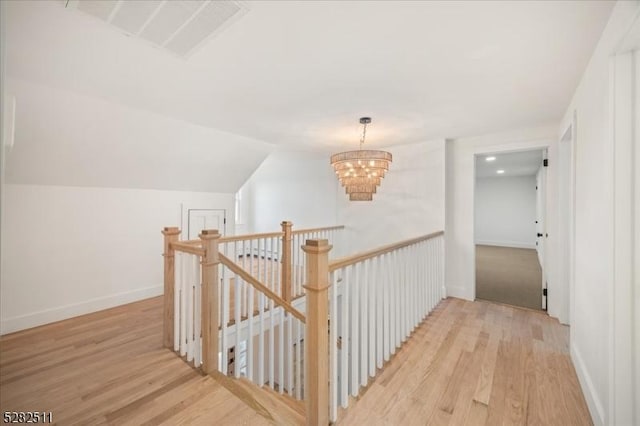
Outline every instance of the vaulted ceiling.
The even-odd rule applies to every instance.
[[[458,137],[558,121],[566,107],[614,5],[609,1],[386,2],[344,1],[248,1],[247,12],[185,58],[154,47],[62,2],[11,2],[7,7],[7,76],[94,97],[289,148],[315,148],[325,150],[356,145],[360,115],[373,116],[367,139],[373,145],[392,145],[445,137]]]

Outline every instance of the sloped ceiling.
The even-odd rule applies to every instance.
[[[446,137],[453,138],[558,121],[567,105],[613,7],[610,1],[452,2],[315,2],[311,1],[247,2],[248,12],[186,59],[161,51],[75,9],[65,8],[61,2],[7,2],[7,77],[90,97],[197,125],[288,148],[327,150],[357,147],[360,115],[373,116],[366,141],[372,146],[389,146]],[[133,144],[134,156],[163,155],[150,146]]]
[[[116,104],[105,100],[17,80],[8,80],[7,92],[15,94],[17,101],[16,128],[16,143],[7,153],[6,179],[8,183],[174,190],[235,193],[272,150],[272,146],[256,140],[189,123],[154,113]]]

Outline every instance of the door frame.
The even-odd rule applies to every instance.
[[[476,200],[476,186],[477,182],[476,175],[476,161],[477,157],[493,154],[502,154],[540,150],[548,152],[551,143],[547,140],[534,140],[530,141],[517,143],[509,143],[497,145],[476,147],[473,151],[473,189],[472,200],[474,221],[472,219],[472,238],[473,250],[471,250],[471,257],[473,266],[472,270],[473,280],[473,299],[476,300],[476,287],[477,283],[476,276],[476,252],[475,247],[476,235],[475,222]],[[544,259],[543,261],[544,265],[541,265],[542,273],[543,286],[546,286],[546,279],[547,251],[546,244],[543,253]],[[546,210],[547,204],[545,199],[544,223],[546,236],[547,219],[548,215]],[[548,184],[548,179],[545,179],[545,184]],[[548,191],[547,190],[545,194],[548,198]]]
[[[568,252],[568,259],[565,259],[563,264],[558,264],[556,273],[558,280],[567,277],[568,285],[563,287],[565,293],[557,317],[562,324],[570,325],[573,321],[575,285],[575,222],[576,200],[576,160],[577,138],[577,114],[574,110],[571,120],[562,133],[558,143],[558,171],[557,176],[558,186],[557,209],[556,213],[559,220],[565,214],[568,218],[568,232],[562,236],[567,238],[560,238],[560,222],[557,227],[558,235],[558,254],[557,259],[563,259],[563,255]],[[564,206],[560,199],[560,176],[563,172],[561,167],[568,167],[568,182],[561,182],[568,185],[569,202],[566,206],[568,211],[562,211]],[[562,144],[568,144],[569,155],[567,163],[563,163],[561,154]],[[566,274],[560,272],[561,268],[565,268]]]
[[[538,183],[538,174],[536,174],[536,204],[536,217],[538,220],[538,208],[540,209],[541,217],[541,223],[540,232],[541,236],[536,236],[536,245],[538,257],[542,271],[541,278],[542,295],[541,306],[543,311],[548,311],[548,284],[546,278],[545,268],[549,268],[546,262],[546,254],[548,250],[547,239],[548,234],[547,229],[548,225],[547,220],[547,209],[548,179],[547,166],[543,166],[548,159],[548,148],[542,150],[543,158],[543,162],[539,169],[540,174]],[[535,232],[538,233],[538,225]],[[538,197],[538,191],[541,191]]]

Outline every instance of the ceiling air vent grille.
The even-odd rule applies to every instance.
[[[129,34],[143,39],[152,44],[182,57],[190,55],[204,42],[217,34],[249,10],[243,2],[228,0],[185,0],[181,1],[163,0],[70,0],[65,3],[68,8],[74,8],[98,18],[124,31]]]

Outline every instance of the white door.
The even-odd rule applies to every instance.
[[[187,216],[188,220],[187,225],[187,231],[188,239],[191,240],[198,239],[202,230],[207,229],[217,229],[221,235],[225,236],[226,212],[224,209],[189,209]]]

